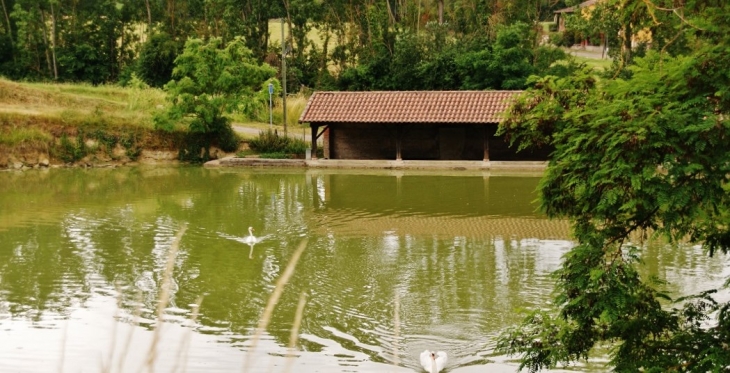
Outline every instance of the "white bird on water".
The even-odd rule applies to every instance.
[[[269,236],[258,237],[254,236],[254,231],[253,227],[248,227],[249,235],[244,237],[233,236],[222,233],[219,232],[219,235],[225,238],[233,240],[249,245],[250,249],[249,258],[252,258],[253,250],[255,244],[259,243]]]
[[[426,350],[421,353],[420,357],[420,361],[422,366],[427,372],[432,373],[437,373],[441,371],[444,367],[447,361],[447,356],[446,352],[442,351],[435,352],[435,351]]]
[[[254,231],[253,227],[248,226],[249,237],[248,235],[243,241],[245,243],[251,245],[255,245],[257,242],[258,244],[258,239],[254,236],[253,231]]]

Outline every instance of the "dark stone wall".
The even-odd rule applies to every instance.
[[[420,124],[402,124],[400,131],[402,142],[401,156],[405,160],[483,160],[484,130],[488,131],[490,160],[546,160],[549,153],[548,149],[526,150],[516,154],[516,148],[509,148],[507,143],[500,137],[494,137],[498,125]],[[330,159],[396,159],[396,139],[399,134],[398,126],[385,124],[349,123],[345,124],[331,124],[326,139],[326,153]]]

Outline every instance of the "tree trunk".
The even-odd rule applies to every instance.
[[[632,43],[633,33],[632,28],[630,23],[627,23],[624,28],[624,33],[623,48],[622,52],[623,56],[623,60],[624,66],[628,65],[630,63],[632,55]]]
[[[444,2],[444,0],[439,0],[438,3],[438,13],[439,25],[442,25],[443,23]]]
[[[149,0],[145,0],[145,2],[147,13],[148,26],[147,33],[148,41],[150,37],[152,30],[152,22],[151,9]]]
[[[0,0],[0,2],[2,5],[7,25],[7,30],[9,42],[10,42],[11,50],[14,50],[13,45],[14,47],[14,41],[10,22],[6,4],[5,5],[5,0]],[[16,55],[13,51],[12,56],[13,54],[13,62],[16,62]]]
[[[53,71],[51,59],[51,55],[50,51],[51,47],[48,38],[48,31],[46,25],[45,13],[38,5],[38,9],[41,17],[42,36],[43,34],[44,49],[43,47],[45,53],[47,65],[47,73],[51,75]]]
[[[50,2],[51,9],[52,23],[51,46],[53,65],[54,80],[58,80],[58,75],[56,57],[56,18],[55,11],[53,6],[53,2]]]
[[[386,0],[386,5],[390,23],[393,24],[395,23],[395,17],[391,8],[390,1],[391,0]]]
[[[3,9],[6,23],[7,25],[7,32],[11,39],[12,41],[12,37],[11,24],[9,18],[9,17],[6,4],[5,5],[5,0],[0,0],[0,4],[2,4]]]
[[[284,0],[284,6],[286,13],[286,23],[289,29],[289,33],[288,38],[292,38],[291,48],[293,49],[294,47],[293,32],[293,25],[290,14],[290,5],[288,0]],[[282,43],[286,44],[289,41],[282,38]]]
[[[170,19],[170,34],[173,39],[175,39],[175,0],[168,0],[167,3],[167,8]]]

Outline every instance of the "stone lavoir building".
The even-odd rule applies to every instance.
[[[470,160],[497,161],[518,160],[522,161],[547,160],[548,151],[543,149],[517,152],[500,137],[495,135],[502,114],[521,91],[391,91],[345,92],[320,91],[311,96],[299,120],[300,123],[308,123],[312,131],[312,155],[317,154],[317,139],[323,138],[324,159],[438,160]]]

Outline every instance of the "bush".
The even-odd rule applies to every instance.
[[[582,38],[579,32],[574,30],[565,30],[563,33],[563,46],[567,47],[571,47],[576,44],[580,43],[580,42]]]
[[[66,134],[63,134],[60,139],[60,145],[55,150],[55,155],[66,163],[72,163],[77,161],[87,155],[88,150],[85,145],[84,137],[82,133],[78,133],[76,137],[76,141],[75,143],[70,140]]]
[[[557,47],[565,46],[565,42],[564,35],[562,32],[558,32],[549,35],[549,43]]]
[[[218,147],[222,150],[226,152],[232,152],[238,149],[239,144],[240,140],[238,136],[230,125],[224,125],[226,126],[221,126],[220,130],[216,133],[217,137],[213,143],[217,143]]]
[[[254,150],[262,154],[269,153],[304,154],[308,146],[308,145],[304,140],[283,136],[279,136],[275,130],[268,129],[268,130],[260,132],[258,137],[249,142],[249,146]]]

